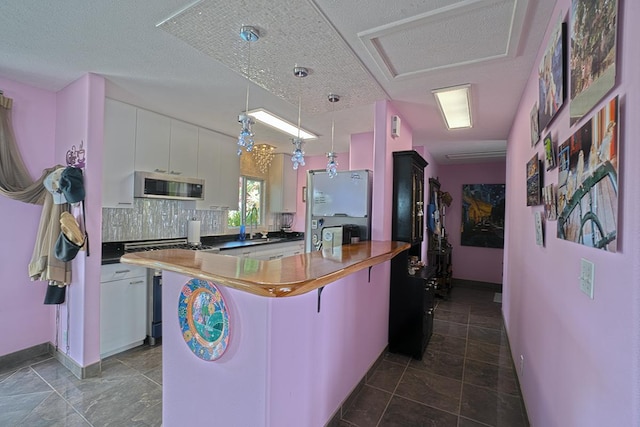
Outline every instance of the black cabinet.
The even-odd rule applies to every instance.
[[[435,280],[433,276],[434,268],[426,267],[417,271],[412,275],[408,274],[408,251],[404,251],[392,260],[392,269],[390,295],[389,342],[389,351],[393,353],[400,353],[420,360],[433,332],[434,300]]]
[[[415,151],[402,151],[393,153],[393,203],[392,226],[392,239],[396,241],[404,241],[413,245],[423,241],[424,233],[424,169],[428,163]]]
[[[392,240],[408,242],[412,246],[394,258],[391,263],[390,301],[389,324],[389,351],[404,354],[420,360],[433,332],[434,288],[434,269],[425,267],[409,273],[410,257],[420,262],[424,235],[424,198],[425,194],[424,179],[424,172],[427,162],[415,151],[393,152],[393,183]]]

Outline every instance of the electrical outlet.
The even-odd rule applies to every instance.
[[[520,355],[519,372],[520,376],[524,375],[523,374],[524,368],[524,356],[522,355]]]
[[[595,278],[594,270],[594,264],[586,259],[582,258],[581,260],[580,287],[581,291],[592,299],[594,298],[594,276]]]
[[[64,330],[62,333],[62,341],[65,342],[67,341],[67,330]]]

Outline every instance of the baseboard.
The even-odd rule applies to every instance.
[[[5,355],[0,356],[0,373],[4,371],[22,367],[25,362],[44,355],[51,355],[49,348],[49,343],[43,343]]]
[[[64,353],[59,350],[61,349],[56,349],[53,344],[49,343],[50,348],[50,352],[56,360],[57,360],[79,379],[83,379],[97,377],[101,376],[101,360],[91,365],[84,367],[77,364],[77,362]]]
[[[502,292],[502,284],[500,283],[485,282],[455,278],[453,278],[453,282],[452,287],[462,287],[466,288],[487,290],[495,292]]]

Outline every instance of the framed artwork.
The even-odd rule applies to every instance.
[[[544,187],[542,194],[545,211],[545,218],[550,221],[554,221],[557,220],[557,190],[555,185],[552,184]]]
[[[541,204],[541,183],[540,162],[538,158],[538,152],[533,157],[527,164],[527,206],[533,206]]]
[[[558,238],[613,252],[617,251],[618,183],[618,167],[620,160],[618,142],[618,97],[611,100],[558,148],[558,187],[557,194],[558,215],[557,232]]]
[[[544,130],[555,116],[563,104],[565,98],[566,90],[564,82],[565,70],[565,42],[566,26],[560,18],[552,33],[548,44],[538,69],[539,81],[538,122],[539,131]]]
[[[461,245],[494,248],[504,248],[505,196],[505,184],[469,184],[463,186],[462,195],[462,212]]]
[[[616,73],[617,38],[617,20],[618,0],[572,0],[570,16],[570,38],[571,42],[570,61],[570,123],[573,125],[595,106],[615,85]]]
[[[540,211],[536,211],[534,214],[535,232],[536,240],[536,244],[540,246],[544,246],[544,242],[543,223],[542,214]]]
[[[557,164],[556,161],[555,147],[550,134],[548,134],[544,139],[545,158],[546,170],[548,171],[556,167]]]
[[[538,120],[538,104],[536,103],[533,107],[530,114],[531,124],[531,147],[535,146],[539,141],[540,137],[539,133]]]

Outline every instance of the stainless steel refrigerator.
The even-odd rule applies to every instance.
[[[366,170],[340,171],[334,178],[330,178],[326,170],[311,170],[307,172],[305,247],[307,252],[320,249],[330,241],[332,235],[334,240],[338,234],[333,232],[343,226],[345,230],[357,229],[360,240],[371,240],[371,217],[372,171]],[[339,243],[334,241],[333,245]],[[323,230],[325,235],[323,240]]]

